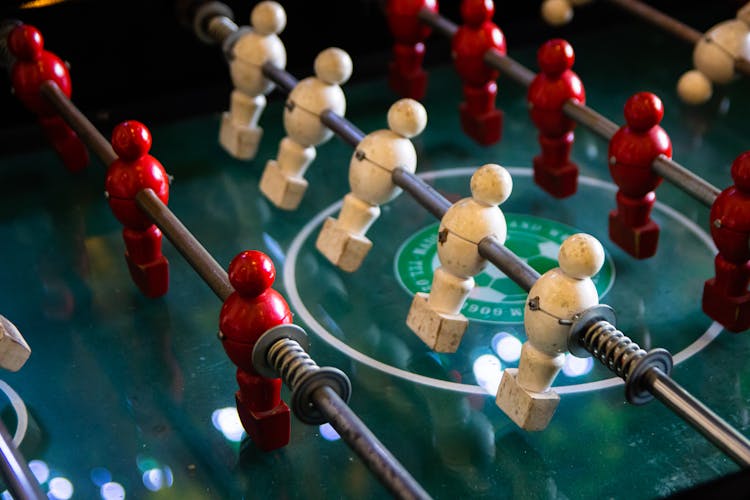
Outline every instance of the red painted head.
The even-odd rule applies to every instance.
[[[463,0],[460,9],[461,15],[464,23],[472,27],[479,27],[485,22],[491,20],[494,14],[494,5],[493,0]]]
[[[739,155],[734,161],[731,168],[731,175],[735,186],[742,191],[750,192],[750,150]]]
[[[230,282],[234,288],[240,295],[248,297],[254,297],[260,295],[273,285],[275,278],[275,268],[273,262],[267,255],[262,252],[254,250],[239,253],[232,261],[229,266],[228,275]]]
[[[152,138],[149,130],[143,123],[132,120],[119,123],[114,129],[112,136],[112,145],[115,152],[120,158],[126,161],[134,161],[142,157],[148,153],[152,144]]]
[[[8,47],[10,51],[17,59],[25,61],[33,61],[39,59],[43,51],[44,42],[40,31],[36,28],[30,25],[22,24],[12,30],[8,36]]]
[[[547,75],[558,75],[572,68],[575,58],[574,52],[572,46],[566,41],[562,39],[551,39],[543,44],[539,49],[537,53],[537,59],[540,70]]]
[[[664,114],[664,110],[662,102],[657,96],[649,92],[639,92],[630,97],[626,103],[624,109],[624,116],[629,127],[636,131],[646,131],[660,123]]]

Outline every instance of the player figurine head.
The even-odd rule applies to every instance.
[[[409,98],[405,98],[397,101],[390,106],[387,116],[388,127],[397,134],[407,138],[412,138],[420,134],[426,126],[427,122],[427,115],[424,106],[419,102]]]
[[[340,85],[348,81],[352,73],[353,67],[352,61],[348,53],[338,48],[331,47],[319,53],[314,62],[314,70],[317,77],[326,83],[332,85]]]
[[[561,246],[558,255],[559,266],[564,273],[569,276],[577,279],[584,279],[592,277],[598,273],[604,262],[604,251],[600,242],[594,237],[584,233],[579,233],[571,236],[566,239]]]
[[[112,145],[115,152],[121,159],[130,162],[134,161],[142,157],[148,153],[152,144],[152,138],[149,130],[143,123],[133,120],[129,120],[119,124],[114,128],[112,136]]]
[[[10,51],[17,59],[25,61],[33,61],[39,59],[42,54],[44,45],[43,37],[38,29],[30,25],[22,24],[12,30],[8,38],[8,47]]]
[[[507,200],[511,193],[513,185],[511,176],[506,169],[496,164],[486,164],[475,171],[471,178],[470,187],[473,199],[478,203],[489,206],[498,205]]]
[[[461,16],[465,24],[471,27],[478,28],[484,23],[491,20],[494,14],[494,4],[493,0],[463,0],[460,7]]]
[[[281,33],[286,25],[286,14],[281,5],[276,2],[270,1],[262,1],[253,8],[250,21],[254,31],[260,35],[265,36]]]
[[[664,110],[662,102],[657,96],[649,92],[639,92],[630,97],[627,101],[624,108],[624,116],[629,127],[636,132],[645,132],[660,123],[664,114]]]
[[[563,72],[572,68],[575,58],[574,52],[572,46],[566,41],[562,39],[551,39],[543,44],[539,49],[537,53],[537,61],[540,69],[545,75],[553,77],[562,74]]]
[[[260,295],[272,286],[275,280],[275,268],[271,259],[265,254],[259,251],[251,250],[240,253],[231,261],[228,271],[228,277],[231,284],[240,295],[247,297],[255,297]]]
[[[746,193],[750,193],[750,150],[739,155],[734,161],[731,168],[731,176],[737,189]]]

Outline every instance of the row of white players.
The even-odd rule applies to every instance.
[[[735,61],[739,60],[750,61],[750,1],[737,11],[735,18],[718,23],[705,32],[693,48],[693,64],[695,68],[684,73],[678,81],[677,88],[678,94],[685,103],[696,105],[708,101],[713,93],[713,84],[725,85],[736,79]],[[557,26],[568,23],[573,18],[573,7],[593,2],[590,0],[544,0],[541,7],[542,16],[550,25]]]
[[[546,428],[560,397],[549,388],[564,362],[569,324],[574,315],[598,303],[598,295],[591,279],[603,265],[604,253],[601,244],[591,235],[577,234],[565,240],[559,251],[559,267],[544,274],[529,291],[533,306],[527,305],[524,323],[528,339],[523,346],[518,370],[505,370],[496,398],[497,404],[521,427],[531,430]],[[474,278],[488,263],[479,253],[477,243],[490,235],[503,244],[507,234],[506,222],[499,205],[511,195],[512,179],[507,170],[495,163],[478,168],[471,178],[471,196],[454,203],[441,220],[438,253],[441,265],[435,272],[430,293],[415,295],[406,323],[431,349],[440,352],[456,352],[467,326],[467,319],[459,312],[474,285]],[[345,196],[338,220],[329,216],[318,236],[316,246],[333,264],[350,273],[358,269],[372,246],[365,233],[381,213],[379,206],[395,198],[402,190],[392,182],[392,172],[397,166],[412,173],[416,170],[417,154],[410,139],[422,132],[427,122],[427,113],[420,103],[411,99],[400,99],[389,108],[387,119],[389,128],[370,133],[358,144],[350,162],[349,177],[351,192]],[[267,162],[260,183],[261,192],[280,209],[294,210],[299,204],[308,184],[302,176],[315,156],[315,147],[330,139],[334,133],[320,122],[320,113],[329,109],[343,117],[346,107],[344,94],[340,87],[350,76],[353,64],[345,51],[330,47],[319,54],[314,62],[315,76],[301,80],[288,95],[283,121],[287,135],[280,143],[278,158]],[[257,121],[265,105],[265,95],[273,89],[273,84],[262,75],[261,66],[268,61],[283,69],[286,61],[284,48],[277,35],[285,26],[285,13],[279,4],[267,1],[256,5],[251,14],[252,29],[235,43],[230,69],[235,88],[232,94],[230,110],[223,115],[219,141],[229,153],[238,158],[254,158],[262,133]]]

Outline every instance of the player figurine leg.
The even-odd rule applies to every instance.
[[[284,46],[277,35],[284,29],[286,22],[286,15],[284,10],[277,2],[263,1],[254,7],[251,14],[251,29],[243,29],[231,48],[230,71],[235,90],[231,94],[230,110],[223,114],[219,137],[220,143],[229,154],[238,159],[251,159],[255,157],[263,131],[258,125],[258,121],[266,105],[266,95],[273,90],[274,84],[263,76],[262,69],[263,64],[270,63],[279,68],[284,68],[286,64],[286,54]]]
[[[604,252],[600,243],[590,235],[580,233],[569,237],[562,244],[558,253],[559,266],[542,275],[529,292],[524,314],[524,325],[528,339],[523,345],[518,369],[509,368],[504,371],[496,397],[496,404],[521,428],[532,431],[546,429],[559,403],[559,395],[550,388],[565,360],[568,334],[572,318],[582,311],[598,304],[598,294],[591,279],[600,269],[604,261]]]
[[[338,220],[330,216],[325,222],[316,242],[316,247],[333,264],[348,272],[357,270],[372,246],[372,242],[364,235],[380,214],[379,206],[395,198],[402,191],[392,182],[392,171],[398,167],[413,173],[416,169],[416,152],[410,139],[421,133],[426,126],[427,118],[425,108],[418,102],[409,98],[399,100],[390,107],[388,114],[389,129],[379,130],[367,135],[358,145],[350,161],[349,179],[352,192],[345,196]]]
[[[656,197],[654,190],[662,183],[662,178],[652,172],[652,163],[659,156],[671,157],[672,151],[671,142],[665,131],[658,125],[663,116],[664,110],[660,99],[652,93],[642,92],[631,96],[625,104],[624,113],[627,124],[619,129],[610,140],[609,149],[609,168],[613,179],[619,188],[616,198],[617,209],[609,213],[609,233],[611,240],[635,258],[642,259],[654,256],[658,245],[659,226],[649,217]]]
[[[583,104],[585,100],[585,93],[581,81],[571,69],[574,61],[574,53],[572,47],[563,39],[553,39],[543,44],[536,55],[541,72],[534,78],[529,88],[527,96],[532,120],[539,130],[539,141],[541,148],[541,154],[533,158],[534,182],[555,197],[563,198],[574,194],[577,188],[578,167],[570,161],[570,154],[574,136],[573,132],[575,122],[563,114],[563,107],[570,99]]]
[[[418,16],[420,10],[424,8],[437,12],[438,8],[436,0],[388,0],[386,7],[386,15],[389,26],[395,40],[393,48],[393,60],[389,65],[389,85],[399,96],[420,100],[425,96],[427,81],[427,74],[422,68],[425,51],[424,40],[430,35],[431,29],[425,23],[421,22]]]
[[[123,236],[126,247],[125,257],[132,279],[142,292],[149,297],[158,297],[164,295],[168,290],[169,277],[168,262],[161,250],[162,235],[160,231],[135,203],[135,197],[141,190],[151,189],[163,203],[167,204],[169,193],[169,180],[164,168],[157,159],[148,154],[152,143],[152,139],[149,131],[144,124],[136,121],[126,121],[116,126],[112,135],[112,146],[119,158],[109,166],[105,182],[105,189],[109,204],[115,216],[124,225]]]
[[[750,247],[747,242],[750,238],[750,152],[745,152],[734,160],[731,171],[734,185],[721,192],[712,206],[710,214],[712,237],[719,251],[715,259],[715,277],[705,282],[702,303],[703,310],[708,316],[722,324],[728,331],[739,332],[750,329],[750,293],[747,288],[750,281]]]
[[[486,236],[493,236],[501,243],[505,242],[507,231],[504,215],[498,206],[508,198],[512,190],[512,180],[509,173],[500,165],[488,164],[478,169],[471,178],[471,197],[460,200],[449,208],[443,217],[439,228],[437,252],[441,265],[435,271],[430,294],[416,293],[407,318],[407,325],[432,349],[438,352],[456,352],[469,322],[460,312],[467,297],[474,286],[474,277],[486,266],[487,261],[479,255],[477,244]]]
[[[502,129],[502,112],[494,108],[497,94],[497,86],[495,82],[499,76],[499,72],[489,67],[484,61],[485,52],[493,49],[502,54],[506,54],[506,46],[503,32],[491,21],[494,13],[494,3],[490,0],[463,0],[461,4],[461,14],[463,23],[456,32],[452,40],[452,56],[455,68],[463,82],[464,101],[459,108],[462,127],[465,133],[481,145],[490,145],[500,140]]]
[[[258,251],[245,251],[236,256],[230,264],[228,271],[229,280],[235,290],[226,300],[220,312],[220,329],[219,336],[226,353],[237,368],[236,376],[239,388],[235,395],[236,405],[242,424],[252,441],[264,452],[288,445],[290,434],[290,409],[280,398],[281,380],[264,378],[254,370],[251,360],[252,351],[256,341],[271,327],[292,322],[292,314],[284,298],[271,287],[275,279],[275,267],[268,256]]]
[[[11,70],[12,91],[26,107],[37,115],[46,136],[70,172],[78,172],[88,165],[88,150],[76,134],[59,115],[53,106],[41,93],[42,85],[47,81],[54,83],[69,99],[72,91],[70,74],[66,65],[59,57],[44,49],[42,34],[33,26],[22,24],[14,28],[8,36],[8,49],[15,58]]]
[[[329,48],[320,53],[315,60],[315,76],[306,78],[298,83],[290,93],[284,111],[284,125],[287,135],[280,143],[278,160],[268,160],[260,181],[260,190],[276,207],[286,210],[296,210],[309,184],[304,178],[304,174],[316,155],[315,147],[329,140],[334,133],[320,121],[320,116],[323,111],[329,110],[340,116],[344,115],[346,104],[345,97],[339,85],[348,80],[352,71],[352,63],[348,54],[341,49]]]

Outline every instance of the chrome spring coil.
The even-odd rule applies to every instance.
[[[645,356],[647,352],[607,321],[598,321],[587,330],[581,338],[581,342],[586,349],[612,371],[627,381],[630,374],[637,361]]]
[[[292,339],[287,338],[276,341],[270,348],[267,355],[269,363],[274,367],[284,382],[288,385],[291,390],[295,390],[303,378],[312,371],[320,370],[318,366],[309,356],[298,342]]]

